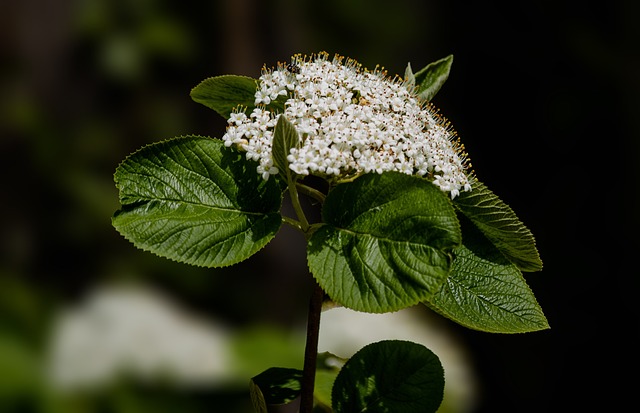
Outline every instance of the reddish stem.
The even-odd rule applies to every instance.
[[[319,336],[320,322],[324,292],[314,279],[314,285],[309,304],[306,341],[302,382],[301,385],[301,396],[300,413],[312,413],[314,398],[313,394],[314,390]]]

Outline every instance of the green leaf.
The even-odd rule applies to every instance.
[[[419,344],[407,341],[389,340],[367,345],[355,354],[344,366],[336,378],[332,392],[333,407],[336,413],[366,412],[371,413],[395,412],[412,413],[429,413],[437,411],[443,399],[444,385],[444,372],[438,357],[427,348]]]
[[[412,89],[415,87],[416,83],[415,75],[413,73],[410,63],[408,63],[406,68],[405,71],[404,77],[406,82],[410,89]]]
[[[245,160],[244,155],[232,148],[226,148],[221,141],[197,136],[189,136],[158,143],[145,147],[126,158],[116,170],[115,181],[120,193],[121,209],[115,213],[112,222],[116,229],[137,247],[180,262],[207,267],[222,267],[245,260],[266,245],[275,235],[281,224],[280,208],[282,199],[280,188],[275,180],[264,181],[256,172],[254,163]]]
[[[250,380],[249,385],[249,389],[251,402],[254,409],[255,413],[268,413],[268,407],[264,395],[261,390],[259,386],[252,380]]]
[[[233,75],[223,75],[206,79],[191,90],[190,95],[193,100],[215,111],[226,119],[228,119],[232,110],[239,106],[243,106],[250,110],[255,107],[255,94],[257,87],[257,81],[249,77]]]
[[[431,101],[432,99],[444,84],[448,78],[453,60],[453,54],[431,63],[413,75],[416,87],[416,92],[421,100],[427,101]]]
[[[475,179],[471,181],[472,190],[463,192],[454,199],[454,205],[481,230],[488,239],[512,262],[522,271],[538,271],[542,269],[542,262],[536,247],[534,237],[528,228],[518,219],[513,210],[500,199],[482,183]]]
[[[467,220],[462,220],[463,238],[463,245],[455,250],[455,257],[450,274],[440,290],[425,304],[443,315],[464,326],[483,331],[497,333],[518,333],[536,331],[550,327],[538,303],[519,270],[505,258],[503,254]]]
[[[302,371],[296,369],[273,367],[252,378],[250,384],[251,397],[255,410],[260,413],[266,413],[269,409],[269,407],[286,405],[291,403],[300,396],[301,388]]]
[[[325,292],[335,301],[354,310],[379,313],[394,311],[413,305],[429,297],[436,292],[448,274],[452,258],[451,252],[461,241],[459,223],[449,198],[434,185],[424,179],[395,172],[387,172],[381,175],[371,174],[363,175],[352,182],[341,184],[328,193],[323,209],[323,220],[326,224],[319,226],[312,235],[308,247],[308,261],[311,272]]]
[[[274,132],[272,154],[274,166],[277,167],[280,173],[287,182],[292,182],[292,172],[289,166],[288,156],[291,148],[299,146],[300,140],[299,135],[293,124],[292,124],[286,119],[284,115],[280,115],[277,122]]]

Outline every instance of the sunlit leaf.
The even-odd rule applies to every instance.
[[[451,252],[461,241],[460,229],[455,212],[448,197],[434,185],[421,178],[394,172],[388,172],[381,175],[373,173],[362,176],[352,182],[341,184],[328,193],[323,209],[324,224],[313,233],[308,246],[308,262],[312,273],[325,292],[335,301],[354,310],[379,313],[399,310],[426,299],[436,292],[448,274],[452,257]]]
[[[468,221],[463,220],[463,245],[455,249],[455,257],[450,274],[440,290],[426,304],[441,314],[466,327],[494,333],[516,333],[536,331],[550,327],[538,303],[519,270],[485,237]]]
[[[236,107],[241,106],[251,109],[255,106],[255,94],[257,87],[257,81],[249,77],[233,75],[223,75],[206,79],[192,89],[190,95],[193,100],[215,111],[226,119],[228,119],[230,114]]]
[[[256,172],[256,164],[245,160],[244,156],[232,148],[225,148],[221,141],[203,137],[191,136],[162,142],[145,147],[126,158],[116,171],[115,180],[120,193],[121,209],[113,216],[113,224],[120,233],[140,248],[180,262],[207,267],[220,267],[240,262],[257,252],[273,238],[281,224],[280,206],[282,198],[279,186],[275,180],[264,181]]]
[[[464,191],[454,199],[454,205],[483,232],[486,237],[513,263],[522,271],[538,271],[542,269],[542,262],[536,247],[534,238],[530,230],[519,220],[514,211],[492,192],[481,182],[475,179],[471,181],[472,191]]]
[[[412,74],[412,78],[415,83],[416,88],[416,92],[421,100],[427,101],[431,101],[436,94],[444,84],[448,78],[453,60],[453,54],[431,63],[414,74]]]

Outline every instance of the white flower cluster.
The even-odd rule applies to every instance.
[[[465,153],[448,124],[428,105],[422,104],[404,81],[388,79],[383,71],[365,71],[353,60],[344,61],[339,55],[330,60],[325,52],[310,58],[294,56],[290,65],[280,65],[275,69],[264,69],[255,96],[255,109],[248,115],[240,108],[231,114],[223,140],[227,146],[236,145],[247,152],[246,157],[259,162],[258,171],[265,179],[278,173],[271,155],[274,128],[280,115],[266,108],[280,96],[287,97],[284,107],[284,115],[294,125],[300,136],[300,144],[290,150],[288,158],[290,169],[300,175],[348,177],[361,173],[395,171],[429,177],[440,189],[455,197],[462,191],[471,189],[465,170]]]

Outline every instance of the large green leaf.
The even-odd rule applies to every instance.
[[[426,304],[441,314],[466,327],[494,333],[517,333],[541,330],[549,327],[542,310],[519,270],[476,228],[469,221],[462,219],[463,245],[455,249],[455,258],[451,269],[451,273],[441,288]]]
[[[427,101],[431,101],[436,94],[444,84],[448,78],[453,60],[453,54],[431,63],[413,75],[413,73],[409,64],[405,72],[405,76],[411,85],[416,87],[416,93],[421,100]]]
[[[389,340],[367,345],[355,354],[343,367],[335,380],[332,392],[332,407],[336,413],[366,412],[371,413],[395,412],[410,413],[429,413],[437,411],[443,399],[444,385],[444,373],[443,368],[437,356],[427,348],[419,344],[407,341]]]
[[[220,267],[240,262],[257,252],[273,238],[281,224],[281,192],[276,180],[264,181],[255,170],[256,165],[246,160],[241,153],[232,148],[226,148],[221,141],[195,136],[189,136],[158,143],[145,147],[126,158],[116,170],[115,180],[120,193],[121,208],[113,217],[113,224],[120,233],[140,248],[177,261],[205,267]]]
[[[454,205],[481,230],[484,234],[502,253],[522,271],[538,271],[542,269],[542,262],[536,247],[534,238],[531,232],[518,218],[513,210],[477,179],[471,181],[472,191],[464,191],[454,199]]]
[[[206,79],[191,90],[190,95],[193,100],[206,106],[215,111],[227,120],[235,107],[242,106],[250,109],[255,107],[255,94],[257,87],[257,81],[249,77],[233,75],[223,75]]]
[[[421,178],[394,172],[381,174],[366,174],[349,183],[340,184],[328,193],[323,209],[323,220],[325,224],[318,227],[311,237],[308,247],[308,261],[311,272],[325,292],[335,301],[351,309],[377,313],[395,311],[415,304],[435,293],[448,274],[452,257],[451,250],[462,242],[459,224],[454,210],[448,197],[434,185]]]

